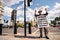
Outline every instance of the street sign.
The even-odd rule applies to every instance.
[[[41,15],[37,17],[37,20],[38,28],[44,27],[48,27],[48,23],[45,15]]]

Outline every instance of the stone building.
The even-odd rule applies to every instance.
[[[1,1],[0,4],[0,24],[2,24],[2,19],[3,13],[2,15],[3,11],[3,5]]]

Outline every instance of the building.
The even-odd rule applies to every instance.
[[[2,24],[2,19],[3,13],[2,15],[3,11],[3,5],[1,1],[0,4],[0,24]]]

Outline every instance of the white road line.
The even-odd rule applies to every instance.
[[[34,34],[38,31],[40,30],[38,28],[36,31],[31,34]]]

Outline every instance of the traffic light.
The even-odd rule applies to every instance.
[[[17,12],[17,10],[14,10],[12,11],[11,20],[14,20]]]
[[[14,34],[17,34],[17,26],[16,22],[17,10],[14,10],[12,11],[11,20],[13,20],[14,28]]]
[[[27,0],[27,5],[30,6],[30,2],[32,2],[32,0]]]
[[[12,10],[11,19],[12,20],[14,20],[14,12]]]

